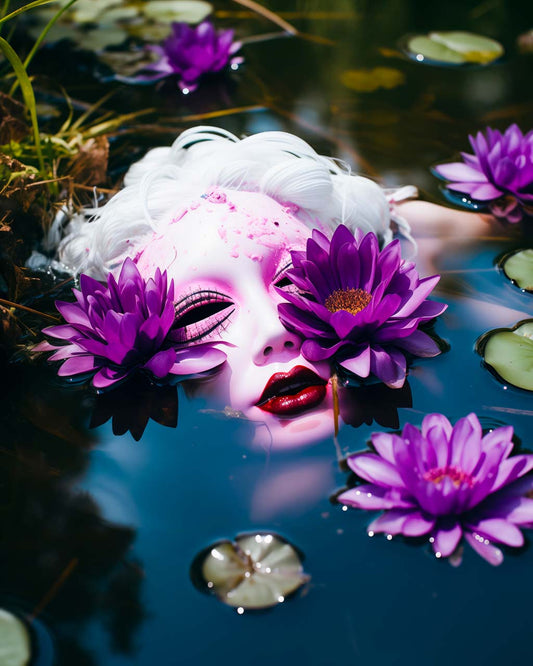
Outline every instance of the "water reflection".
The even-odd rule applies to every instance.
[[[29,617],[29,621],[43,617],[55,636],[60,663],[81,665],[94,663],[90,648],[84,644],[83,628],[91,619],[104,622],[113,649],[125,653],[134,652],[134,637],[144,617],[140,596],[142,570],[128,553],[135,538],[135,529],[104,521],[99,506],[90,495],[75,490],[76,479],[85,471],[89,458],[88,453],[94,442],[87,433],[86,426],[89,405],[80,391],[49,386],[46,375],[32,368],[12,367],[5,369],[0,397],[2,404],[0,428],[3,433],[0,472],[0,567],[2,571],[0,598],[6,607],[13,604]]]

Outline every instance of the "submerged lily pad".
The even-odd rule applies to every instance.
[[[494,370],[503,381],[526,390],[533,391],[533,319],[521,322],[513,329],[498,329],[483,336],[478,347],[479,351],[484,358],[485,363]]]
[[[85,49],[100,51],[110,46],[118,46],[130,36],[146,42],[158,42],[168,36],[171,22],[199,23],[213,11],[212,5],[204,0],[151,0],[143,2],[136,0],[78,0],[75,4],[64,13],[53,27],[47,39],[55,41],[65,38],[72,40]],[[34,16],[38,21],[29,28],[36,39],[45,25],[56,13],[61,5],[56,1],[36,11]]]
[[[387,67],[377,67],[372,69],[357,69],[344,71],[341,75],[341,81],[343,85],[352,90],[360,92],[372,92],[380,88],[391,89],[403,84],[405,81],[405,77],[404,73],[396,69]]]
[[[201,0],[150,0],[143,8],[143,14],[148,18],[160,21],[178,21],[190,23],[199,23],[211,13],[212,9],[212,5]]]
[[[533,292],[533,249],[520,250],[506,256],[501,260],[500,265],[506,276],[514,283],[524,291]]]
[[[198,567],[198,576],[205,587],[223,602],[242,611],[246,609],[261,609],[271,607],[283,602],[289,596],[310,579],[304,572],[299,554],[290,544],[277,535],[265,533],[239,535],[234,542],[228,541],[218,542],[202,553],[196,558],[192,574],[195,578],[194,567]]]
[[[433,64],[460,65],[465,64],[488,64],[502,56],[504,52],[503,46],[498,42],[487,37],[467,32],[452,31],[448,32],[432,32],[427,35],[419,35],[411,37],[407,42],[407,53],[419,62],[427,61]]]
[[[0,609],[0,664],[3,666],[26,666],[29,662],[31,655],[31,641],[28,631],[23,623],[14,615],[4,610]]]

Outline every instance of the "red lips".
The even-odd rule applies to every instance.
[[[289,373],[282,372],[276,373],[269,379],[257,404],[261,410],[281,416],[292,416],[313,408],[319,405],[326,396],[326,382],[311,370],[302,366],[295,366]]]

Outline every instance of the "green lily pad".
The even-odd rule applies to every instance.
[[[234,542],[228,541],[219,542],[206,551],[200,562],[201,577],[209,591],[213,593],[223,602],[243,612],[244,609],[261,609],[271,607],[283,602],[287,596],[295,591],[309,580],[309,576],[304,573],[300,557],[296,550],[286,541],[274,534],[244,534],[236,538]]]
[[[31,641],[28,631],[23,623],[14,615],[4,610],[0,609],[0,664],[3,666],[26,666],[29,662],[31,655]]]
[[[192,24],[199,23],[211,13],[213,8],[212,5],[201,0],[149,0],[142,9],[142,13],[148,18],[162,22],[171,21],[187,22]]]
[[[493,369],[503,381],[529,391],[533,391],[533,320],[527,320],[518,324],[514,329],[499,329],[484,336],[482,353],[485,363]]]
[[[506,276],[524,291],[533,292],[533,249],[528,249],[524,250],[520,250],[504,257],[500,264]]]
[[[504,50],[501,44],[493,39],[467,32],[453,31],[449,32],[433,32],[426,35],[418,35],[409,39],[407,43],[407,49],[410,55],[420,62],[428,61],[432,63],[437,63],[453,65],[469,64],[489,64],[503,55]]]

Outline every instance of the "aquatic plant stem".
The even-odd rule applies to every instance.
[[[293,35],[297,35],[299,30],[283,19],[277,14],[263,6],[253,0],[234,0],[236,3],[241,5],[266,18],[279,26],[290,34]]]
[[[336,374],[333,374],[331,380],[333,403],[334,429],[334,434],[336,438],[339,431],[339,409],[338,386],[338,378]]]
[[[29,307],[7,300],[0,298],[0,304],[6,307],[19,309],[30,313],[50,320],[56,322],[56,323],[60,321],[58,317],[44,313]]]
[[[48,604],[52,601],[66,581],[78,565],[79,561],[78,557],[73,557],[66,567],[34,609],[27,619],[30,624],[41,614]]]
[[[20,84],[25,104],[29,111],[30,115],[35,145],[40,171],[43,176],[45,175],[45,169],[40,140],[40,135],[37,116],[35,96],[32,85],[22,62],[17,54],[8,42],[4,38],[0,37],[0,48],[11,65]]]

